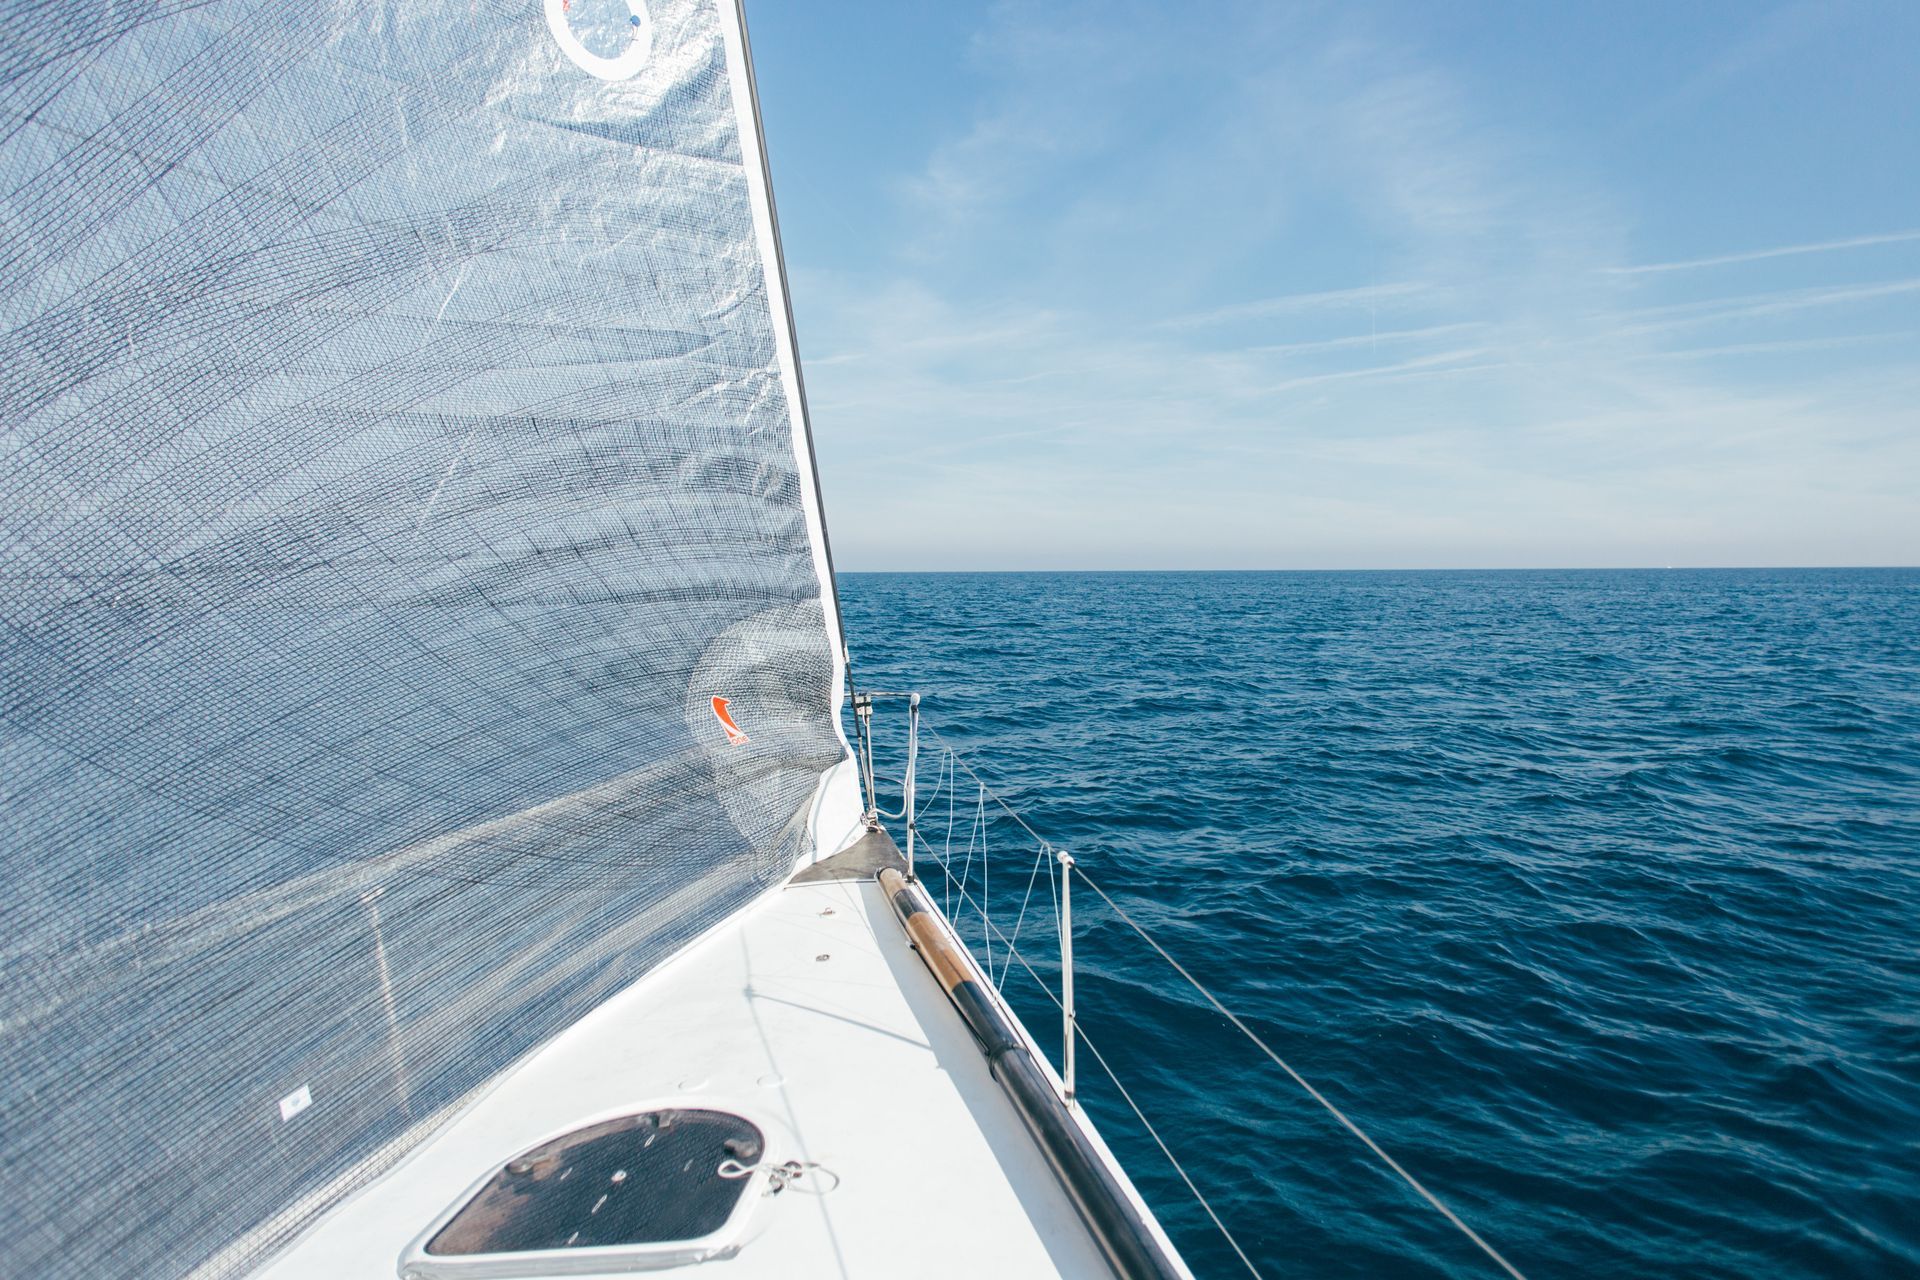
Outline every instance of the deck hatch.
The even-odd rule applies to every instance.
[[[749,1183],[741,1174],[761,1160],[766,1141],[759,1127],[737,1114],[705,1109],[661,1109],[596,1123],[548,1141],[507,1161],[432,1237],[424,1251],[431,1257],[514,1254],[652,1244],[699,1239],[719,1231],[728,1221]]]

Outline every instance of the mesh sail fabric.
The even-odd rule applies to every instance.
[[[0,1276],[240,1274],[394,1160],[503,1069],[778,878],[813,847],[812,818],[845,779],[831,608],[762,189],[732,0],[514,3],[94,3],[0,8],[0,872],[7,888],[0,968]]]

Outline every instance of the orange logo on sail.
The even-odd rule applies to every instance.
[[[738,727],[731,715],[729,698],[716,696],[711,698],[711,705],[714,713],[725,732],[729,743],[736,746],[749,742],[748,735]]]

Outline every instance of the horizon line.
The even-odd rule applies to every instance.
[[[1087,568],[1058,567],[1050,568],[874,569],[835,568],[835,575],[848,574],[982,575],[1049,574],[1268,574],[1289,573],[1312,574],[1343,573],[1546,573],[1691,572],[1823,572],[1846,571],[1920,571],[1920,564],[1889,563],[1885,564],[1711,564],[1579,566],[1547,565],[1345,567],[1271,567]]]

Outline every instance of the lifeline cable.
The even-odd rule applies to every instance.
[[[1423,1199],[1439,1212],[1514,1280],[1526,1280],[1522,1273],[1343,1112],[1300,1074],[1205,987],[1138,923],[1130,916],[1082,869],[1077,866],[1066,874],[1076,874],[1137,934],[1218,1012],[1231,1023],[1344,1127],[1357,1138]],[[991,789],[968,762],[962,758],[947,739],[923,720],[921,729],[938,739],[954,761],[978,783],[984,795],[989,798],[1048,852],[1058,848],[1040,835],[996,793]],[[1042,989],[1058,1004],[1058,999],[1041,983]],[[1092,1043],[1081,1030],[1080,1037],[1093,1049]],[[1136,1106],[1135,1111],[1145,1125],[1145,1119]],[[1201,1203],[1211,1213],[1211,1209],[1202,1198]],[[1022,956],[1021,963],[1033,974]],[[1200,1198],[1189,1180],[1189,1188]],[[1185,1175],[1176,1162],[1175,1168]],[[1095,1048],[1096,1059],[1101,1058]]]
[[[1526,1280],[1518,1270],[1301,1075],[1201,984],[1084,872],[1079,872],[1081,879],[1130,927],[1157,952],[1200,994],[1349,1131],[1358,1138],[1423,1198],[1451,1222],[1515,1280]]]

